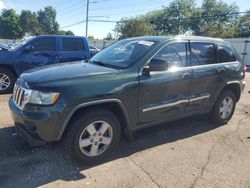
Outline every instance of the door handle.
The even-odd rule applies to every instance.
[[[217,71],[217,73],[221,73],[225,71],[225,68],[218,68]]]
[[[191,77],[191,73],[187,72],[182,74],[181,75],[181,79],[190,78]]]

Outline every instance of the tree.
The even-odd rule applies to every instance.
[[[201,6],[201,17],[200,22],[201,26],[200,31],[195,34],[200,34],[207,35],[206,33],[210,33],[211,31],[214,33],[218,33],[214,36],[219,37],[225,37],[230,36],[232,37],[236,35],[236,29],[234,26],[238,20],[238,16],[239,8],[236,4],[230,4],[230,5],[219,0],[204,0]],[[221,32],[217,31],[219,28]]]
[[[65,35],[75,35],[71,30],[67,30],[65,33]]]
[[[118,22],[115,27],[115,31],[118,37],[119,38],[121,39],[131,37],[147,35],[153,35],[154,33],[153,25],[150,23],[145,19],[140,17],[135,17],[137,18],[125,19],[125,18]]]
[[[41,33],[41,29],[38,21],[37,16],[35,12],[32,13],[32,12],[28,10],[24,10],[21,12],[20,19],[20,25],[22,28],[25,34],[26,33],[27,33],[31,35],[39,35]]]
[[[88,38],[88,40],[94,40],[95,39],[94,36],[90,35],[86,38]]]
[[[105,38],[104,36],[104,40],[114,40],[115,39],[112,34],[112,33],[109,32]]]
[[[15,10],[11,9],[7,10],[5,8],[2,12],[2,14],[0,17],[0,37],[6,39],[12,39],[21,38],[24,34],[22,29],[20,26],[19,21],[19,17],[16,13]]]
[[[69,30],[67,31],[61,30],[56,33],[59,35],[73,35],[75,34],[71,31]]]
[[[240,17],[237,27],[238,36],[241,37],[250,37],[250,12],[249,10],[246,14]]]
[[[199,15],[200,11],[196,6],[194,0],[173,0],[169,5],[162,10],[158,11],[154,11],[146,15],[147,20],[148,20],[153,24],[156,31],[159,35],[168,34],[166,35],[172,34],[170,35],[183,34],[190,30],[192,30],[199,26],[198,25],[197,19],[195,22],[191,19],[194,15],[195,16]]]
[[[50,6],[48,6],[43,9],[43,10],[38,11],[38,19],[41,29],[42,33],[45,34],[54,34],[58,33],[59,29],[59,25],[57,21],[56,20],[56,10]]]

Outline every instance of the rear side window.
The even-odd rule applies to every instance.
[[[184,67],[186,66],[187,58],[187,44],[185,43],[171,43],[173,44],[169,44],[158,52],[153,58],[158,58],[167,60],[169,68],[170,67]]]
[[[219,45],[218,46],[218,59],[219,63],[227,62],[231,62],[236,61],[236,60],[231,49],[225,46]]]
[[[208,43],[191,43],[191,54],[192,60],[191,65],[194,66],[199,65],[212,64],[217,63],[216,53],[215,49],[214,44]]]
[[[45,52],[56,51],[56,42],[55,38],[42,38],[44,39],[39,39],[35,41],[31,44],[32,47],[34,52]]]
[[[62,51],[84,51],[83,41],[82,39],[68,38],[62,38]]]

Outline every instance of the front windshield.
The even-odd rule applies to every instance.
[[[147,40],[131,39],[126,39],[117,42],[113,44],[96,54],[90,61],[92,63],[99,64],[103,66],[111,67],[116,68],[126,68],[141,57],[145,55],[156,43],[156,42],[151,41]]]
[[[27,43],[35,37],[28,37],[21,40],[21,41],[10,48],[10,50],[15,51],[17,50]]]

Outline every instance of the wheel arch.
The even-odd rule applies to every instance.
[[[14,74],[15,78],[19,77],[18,76],[17,72],[13,66],[11,65],[4,64],[0,64],[0,68],[4,68],[10,71]]]
[[[106,100],[101,100],[80,104],[73,108],[70,113],[63,125],[61,130],[59,134],[58,140],[61,140],[65,135],[70,128],[70,125],[72,121],[79,116],[83,115],[85,113],[90,110],[99,109],[103,109],[110,110],[118,119],[121,125],[122,133],[124,133],[128,130],[129,120],[128,115],[126,109],[121,101],[117,99],[108,99]]]
[[[221,93],[226,90],[230,90],[233,91],[236,97],[237,102],[239,101],[241,94],[241,87],[240,82],[236,81],[232,82],[228,82],[224,88],[223,88]]]

